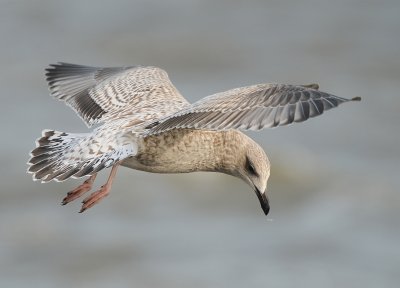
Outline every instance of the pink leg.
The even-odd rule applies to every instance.
[[[97,173],[91,176],[82,184],[73,190],[67,193],[67,196],[63,199],[62,204],[63,205],[65,205],[74,200],[78,198],[87,192],[91,190],[93,184],[96,177]]]
[[[83,204],[81,210],[78,212],[81,213],[90,208],[96,204],[105,197],[109,194],[112,184],[113,181],[115,177],[119,164],[115,164],[112,168],[111,172],[107,181],[100,189],[94,192],[82,201]]]

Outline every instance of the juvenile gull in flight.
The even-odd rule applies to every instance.
[[[160,68],[139,66],[106,68],[94,67],[63,63],[57,63],[47,68],[46,73],[51,95],[69,105],[89,127],[98,123],[103,123],[90,133],[68,133],[51,130],[44,130],[41,137],[36,142],[36,147],[31,153],[28,172],[33,174],[33,179],[47,182],[51,180],[62,181],[71,178],[89,177],[84,183],[68,193],[61,203],[65,205],[91,190],[98,171],[112,166],[108,180],[102,187],[84,199],[80,212],[87,210],[108,195],[119,165],[139,170],[157,173],[183,173],[199,171],[209,171],[225,173],[240,178],[250,185],[255,192],[266,215],[269,211],[269,205],[266,193],[267,181],[270,175],[270,163],[263,149],[239,130],[257,130],[301,122],[318,115],[345,102],[360,100],[360,98],[346,99],[319,91],[318,84],[302,85],[270,84],[261,84],[238,88],[215,94],[191,104],[182,96],[170,81],[166,72]]]

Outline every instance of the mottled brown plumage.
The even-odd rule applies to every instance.
[[[66,204],[78,198],[91,189],[97,173],[106,167],[113,167],[107,183],[84,199],[80,213],[91,207],[108,195],[114,178],[119,165],[139,170],[157,173],[185,173],[199,171],[221,172],[240,178],[250,185],[256,193],[265,214],[269,213],[269,205],[266,193],[267,181],[270,174],[270,163],[263,149],[251,139],[235,129],[248,130],[257,130],[305,121],[350,100],[319,91],[318,84],[301,85],[271,84],[259,84],[230,90],[209,96],[193,104],[189,104],[172,84],[166,72],[160,68],[139,66],[106,68],[92,67],[63,63],[49,66],[46,74],[51,94],[71,107],[84,121],[88,126],[98,123],[104,123],[90,133],[76,134],[45,130],[31,153],[28,172],[33,174],[33,178],[45,182],[52,180],[62,181],[71,177],[75,178],[90,176],[83,184],[67,194],[62,204]]]

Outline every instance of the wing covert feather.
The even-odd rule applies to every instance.
[[[302,122],[310,118],[320,115],[325,111],[335,107],[345,102],[360,100],[359,97],[348,99],[340,97],[327,93],[319,91],[317,84],[304,85],[268,84],[259,84],[256,85],[234,89],[208,96],[186,108],[162,119],[155,124],[150,126],[148,134],[158,134],[172,129],[187,128],[218,130],[236,129],[247,130],[261,130],[259,129],[288,125],[295,122]]]
[[[80,116],[89,127],[95,123],[104,122],[118,118],[130,116],[142,121],[154,120],[168,115],[185,107],[188,103],[173,85],[165,71],[156,67],[150,67],[136,66],[103,68],[64,63],[57,63],[47,68],[46,78],[48,82],[51,95],[67,104]]]

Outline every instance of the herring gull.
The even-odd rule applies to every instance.
[[[68,193],[61,203],[65,205],[91,190],[98,172],[112,166],[110,175],[106,183],[83,200],[80,212],[87,210],[109,194],[111,186],[120,165],[130,168],[155,173],[183,173],[199,171],[221,172],[240,178],[250,185],[257,195],[264,213],[268,214],[270,208],[266,192],[268,179],[270,175],[270,163],[263,149],[251,139],[238,130],[257,130],[286,125],[296,122],[303,122],[345,102],[360,100],[360,98],[347,99],[319,91],[318,84],[300,85],[274,84],[260,84],[238,88],[215,94],[191,104],[183,97],[170,81],[166,72],[158,67],[135,66],[103,68],[64,63],[57,63],[46,69],[46,75],[51,95],[69,105],[89,127],[95,124],[102,123],[90,133],[68,133],[51,130],[44,130],[41,137],[36,142],[36,148],[31,151],[28,172],[33,174],[33,179],[47,182],[51,180],[62,181],[71,178],[89,177],[84,183]]]

